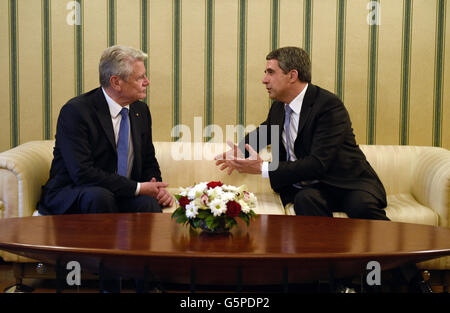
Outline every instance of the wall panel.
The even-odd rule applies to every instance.
[[[149,47],[148,76],[150,80],[148,103],[151,110],[153,122],[153,136],[155,140],[171,141],[171,137],[173,109],[172,105],[173,101],[173,39],[173,7],[171,1],[163,0],[152,0],[149,4]]]
[[[246,125],[258,125],[266,119],[269,107],[269,100],[267,92],[262,82],[266,63],[265,57],[270,52],[271,46],[270,38],[271,24],[271,5],[270,0],[248,0],[247,31],[247,39],[246,44],[247,48],[246,69],[246,98],[245,119]]]
[[[426,145],[432,142],[433,108],[434,75],[435,39],[435,33],[436,25],[435,21],[436,15],[436,0],[415,0],[413,4],[413,18],[411,54],[411,66],[409,127],[409,144],[414,145]]]
[[[335,68],[336,44],[336,1],[332,0],[323,0],[319,1],[314,1],[313,8],[313,19],[312,44],[311,58],[312,60],[312,83],[333,92],[335,85],[335,77],[334,72]]]
[[[188,126],[191,129],[192,141],[203,141],[203,122],[196,125],[196,129],[194,129],[194,122],[196,117],[204,121],[205,66],[205,0],[183,0],[181,10],[182,14],[181,33],[182,38],[181,43],[181,53],[182,57],[181,66],[181,124]],[[200,135],[194,138],[195,131]]]
[[[10,91],[12,87],[10,63],[11,58],[10,55],[10,28],[9,7],[9,3],[6,1],[0,1],[0,41],[5,44],[0,45],[0,67],[4,75],[0,75],[0,85],[4,87],[0,92],[2,99],[2,103],[0,106],[0,123],[1,127],[0,144],[0,151],[10,147],[11,142],[11,102],[10,97],[11,95]]]
[[[238,64],[237,60],[238,50],[238,22],[239,6],[237,0],[230,0],[226,1],[215,1],[214,30],[214,62],[214,91],[214,106],[213,123],[221,128],[223,133],[223,141],[226,136],[226,125],[236,125],[238,94],[237,95],[238,81]]]
[[[42,136],[43,132],[43,116],[42,105],[43,101],[42,86],[42,66],[43,62],[42,47],[42,28],[35,25],[42,25],[41,17],[42,13],[41,1],[33,1],[19,0],[17,8],[19,13],[18,18],[18,61],[20,65],[18,69],[19,115],[19,142],[26,142],[34,139],[38,135]]]
[[[280,26],[279,33],[279,46],[297,46],[302,47],[303,43],[303,34],[302,30],[304,21],[303,16],[304,12],[303,11],[304,6],[302,1],[280,0],[280,17],[279,22]]]
[[[366,7],[367,2],[363,0],[359,1],[352,1],[352,5],[348,5],[346,15],[347,19],[345,47],[345,56],[344,103],[349,113],[352,120],[352,124],[358,143],[367,143],[366,132],[367,116],[368,62],[369,40],[369,27],[366,20],[366,16],[367,12]]]
[[[441,146],[450,149],[450,86],[450,25],[450,4],[447,0],[446,7],[446,14],[444,38],[445,42],[444,43],[445,48],[444,49],[443,90],[443,99],[442,101],[443,105],[441,113],[441,126],[442,136]]]
[[[51,59],[52,65],[52,123],[53,134],[55,134],[57,120],[61,107],[70,99],[75,96],[76,81],[75,72],[75,29],[76,25],[71,25],[67,23],[67,15],[69,12],[66,8],[66,3],[61,1],[53,0],[51,3],[51,22],[52,26],[51,43],[52,55]],[[41,139],[41,138],[35,135],[35,139]]]
[[[396,145],[400,142],[399,134],[400,116],[400,102],[401,74],[402,28],[398,25],[402,19],[403,9],[401,5],[394,1],[385,1],[382,5],[382,9],[381,24],[379,28],[378,59],[377,101],[377,113],[376,142],[380,143]]]
[[[83,53],[84,71],[84,90],[88,91],[99,86],[99,79],[98,68],[100,57],[103,51],[107,46],[107,2],[103,0],[89,0],[83,2],[84,6],[84,12],[83,10],[84,17],[83,21],[84,25],[84,35],[83,33],[84,41]]]
[[[74,96],[98,86],[98,63],[101,53],[108,45],[118,43],[145,49],[149,55],[147,66],[150,79],[147,101],[152,113],[154,140],[177,140],[171,136],[171,129],[178,124],[188,125],[194,137],[194,117],[201,117],[200,133],[208,122],[221,126],[225,133],[225,125],[257,125],[266,118],[270,102],[261,80],[265,66],[265,57],[272,48],[289,45],[303,46],[311,51],[314,83],[339,95],[349,111],[358,143],[434,145],[450,148],[450,29],[448,0],[378,0],[381,17],[381,25],[371,26],[366,22],[371,9],[367,0],[77,0],[81,7],[79,25],[73,25],[67,19],[73,15],[72,1],[48,0],[5,0],[0,3],[0,37],[4,43],[0,48],[0,65],[6,75],[1,77],[4,87],[0,93],[5,102],[0,108],[0,123],[5,126],[0,139],[0,152],[23,142],[54,137],[60,107]]]

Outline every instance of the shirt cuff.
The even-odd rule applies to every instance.
[[[135,196],[138,196],[140,191],[140,183],[137,183],[137,188],[136,189]]]
[[[264,162],[263,161],[261,170],[262,172],[262,177],[265,178],[269,178],[269,162]]]

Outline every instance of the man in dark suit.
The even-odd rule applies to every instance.
[[[102,213],[111,212],[161,212],[161,208],[173,204],[173,198],[166,189],[167,184],[163,183],[152,140],[152,122],[148,105],[138,100],[146,98],[146,89],[149,84],[144,63],[147,55],[141,51],[130,47],[114,46],[106,49],[101,58],[99,67],[101,87],[69,100],[61,109],[57,124],[55,139],[54,157],[50,171],[50,177],[42,191],[42,196],[38,204],[40,214]]]
[[[228,168],[229,175],[234,170],[245,173],[259,174],[269,178],[273,190],[279,193],[284,205],[293,202],[296,215],[321,216],[332,216],[333,211],[345,211],[349,217],[354,218],[389,220],[385,215],[386,195],[383,185],[356,143],[349,115],[343,103],[333,94],[311,83],[311,66],[308,54],[302,49],[295,47],[287,47],[274,50],[268,54],[265,72],[262,82],[265,86],[273,102],[266,120],[253,132],[247,135],[238,147],[230,143],[232,150],[216,157],[216,164],[221,166],[221,170]],[[268,162],[263,162],[257,152],[266,145],[260,142],[279,147],[278,151],[272,151],[272,157],[280,157],[277,168],[272,168]],[[275,138],[271,133],[278,129],[280,136]],[[250,158],[243,158],[242,152],[250,154]],[[278,140],[281,144],[274,145],[270,140]],[[257,138],[252,146],[247,143],[252,144],[252,137]],[[268,132],[261,132],[262,125]]]

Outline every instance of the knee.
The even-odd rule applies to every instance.
[[[82,213],[112,213],[118,211],[114,194],[110,191],[104,188],[100,187],[89,187],[84,189],[80,194],[79,203],[80,209]]]
[[[300,191],[295,195],[294,202],[294,209],[296,213],[296,215],[304,215],[308,216],[311,215],[315,215],[309,210],[313,207],[316,200],[317,194],[316,196],[315,190],[309,189],[305,189]]]
[[[369,194],[361,192],[354,192],[353,197],[351,197],[346,201],[344,210],[350,218],[370,219],[385,220],[389,220],[386,215],[385,210],[381,206],[379,201],[374,197]]]

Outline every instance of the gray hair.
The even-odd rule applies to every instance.
[[[110,87],[110,79],[112,75],[119,76],[126,81],[133,70],[132,65],[135,61],[144,61],[147,59],[148,55],[140,50],[131,47],[116,45],[108,48],[104,51],[101,57],[99,67],[99,73],[100,85],[103,87]]]
[[[311,83],[311,64],[310,59],[308,53],[304,50],[300,48],[296,47],[285,47],[274,50],[267,55],[266,60],[270,60],[274,59],[278,60],[279,66],[285,74],[292,70],[297,70],[298,74],[298,79],[303,82]]]

